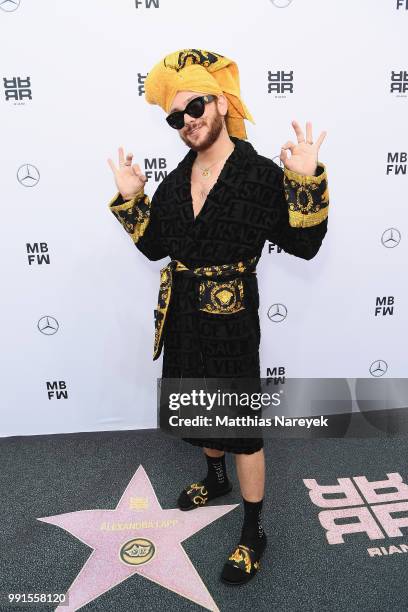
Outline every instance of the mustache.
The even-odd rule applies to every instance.
[[[189,134],[196,129],[201,127],[206,124],[203,122],[204,123],[193,125],[195,126],[191,126],[186,132],[187,136]]]

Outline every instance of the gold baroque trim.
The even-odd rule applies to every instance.
[[[307,214],[297,211],[293,211],[289,209],[289,223],[291,227],[309,227],[317,225],[326,219],[328,215],[329,206],[326,206],[318,211]]]
[[[145,231],[149,223],[151,202],[148,196],[144,192],[143,187],[131,200],[124,201],[119,191],[109,203],[109,209],[131,237],[134,243],[137,243]],[[119,203],[120,199],[123,201]]]
[[[115,196],[111,199],[108,205],[110,209],[113,205],[115,208],[115,210],[126,210],[130,205],[135,203],[135,201],[145,196],[144,192],[144,188],[141,188],[135,195],[132,199],[128,200],[123,200],[122,196],[118,191]],[[115,204],[118,200],[122,200],[122,202]]]
[[[247,573],[251,573],[252,567],[256,570],[258,570],[260,566],[260,561],[255,561],[252,566],[250,551],[254,551],[244,544],[239,544],[233,552],[229,557],[229,560],[233,562]]]
[[[303,175],[295,172],[285,167],[284,172],[285,176],[290,180],[292,180],[301,185],[313,185],[311,184],[319,185],[323,180],[327,180],[326,166],[321,162],[317,162],[317,167],[323,168],[323,172],[319,176],[307,175]]]

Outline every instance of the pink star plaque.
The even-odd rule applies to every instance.
[[[200,507],[191,511],[182,511],[178,509],[162,509],[151,483],[143,467],[140,465],[128,485],[115,509],[105,509],[85,510],[39,518],[39,520],[61,527],[92,548],[93,552],[68,590],[67,595],[70,605],[60,605],[55,609],[60,612],[74,612],[136,573],[212,611],[219,609],[180,543],[235,508],[238,504]]]

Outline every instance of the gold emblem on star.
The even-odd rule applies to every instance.
[[[140,565],[146,563],[152,559],[155,553],[155,547],[152,541],[145,538],[135,538],[127,542],[122,546],[119,554],[122,561],[129,565]]]

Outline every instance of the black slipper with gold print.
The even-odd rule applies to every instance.
[[[190,510],[206,504],[211,500],[226,494],[232,490],[232,485],[229,480],[226,471],[225,454],[215,458],[204,453],[206,458],[208,471],[206,476],[202,481],[193,483],[186,487],[181,493],[178,499],[178,505],[181,510]]]
[[[260,568],[260,559],[266,547],[267,539],[265,531],[262,538],[258,540],[256,547],[250,547],[240,542],[235,549],[230,555],[221,572],[221,580],[225,583],[231,585],[241,585],[251,580]]]
[[[226,494],[232,491],[232,484],[227,481],[224,486],[210,488],[207,484],[205,480],[199,482],[193,483],[186,487],[181,493],[177,501],[178,507],[182,510],[191,510],[200,506],[204,506],[210,501],[218,497]]]

